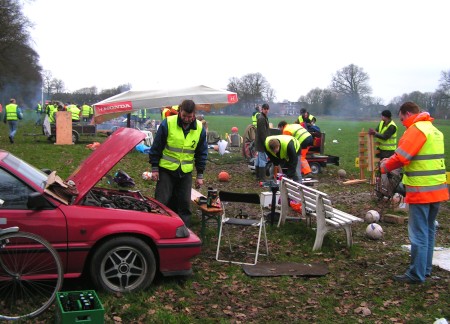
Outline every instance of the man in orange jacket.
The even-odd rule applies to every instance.
[[[436,229],[435,222],[439,209],[440,203],[449,199],[449,193],[446,181],[446,174],[444,150],[444,136],[432,123],[434,119],[426,112],[420,112],[420,107],[412,102],[406,102],[400,107],[399,114],[400,121],[407,129],[399,141],[396,151],[389,159],[382,159],[380,169],[383,174],[400,167],[404,167],[403,183],[406,189],[406,195],[405,202],[409,204],[408,234],[411,245],[411,260],[410,265],[405,274],[393,276],[395,281],[413,284],[424,282],[426,277],[431,277],[433,252],[435,243],[435,233]]]

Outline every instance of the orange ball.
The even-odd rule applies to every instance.
[[[230,179],[230,175],[225,171],[221,171],[218,175],[218,180],[221,182],[228,182]]]

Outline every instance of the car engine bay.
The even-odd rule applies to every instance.
[[[87,206],[95,206],[109,208],[128,210],[132,210],[146,212],[169,215],[166,211],[152,201],[143,196],[140,191],[119,190],[119,191],[100,188],[95,188],[90,190],[83,200],[81,204]]]

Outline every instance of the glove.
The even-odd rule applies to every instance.
[[[368,134],[371,135],[375,135],[376,133],[376,131],[374,129],[370,128],[369,127]]]

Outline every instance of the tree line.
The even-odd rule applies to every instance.
[[[354,64],[350,64],[337,71],[332,77],[330,85],[327,89],[313,88],[305,95],[300,96],[297,101],[302,107],[319,115],[359,116],[363,117],[377,115],[382,109],[390,109],[395,112],[404,101],[414,101],[437,118],[447,118],[450,114],[450,71],[442,71],[439,86],[434,92],[424,92],[416,91],[393,98],[389,104],[384,105],[381,98],[371,97],[372,91],[369,74],[362,68]],[[239,78],[231,77],[226,90],[237,92],[239,100],[238,107],[239,112],[247,114],[263,102],[274,102],[276,98],[275,92],[271,87],[269,82],[259,73],[252,73]]]

